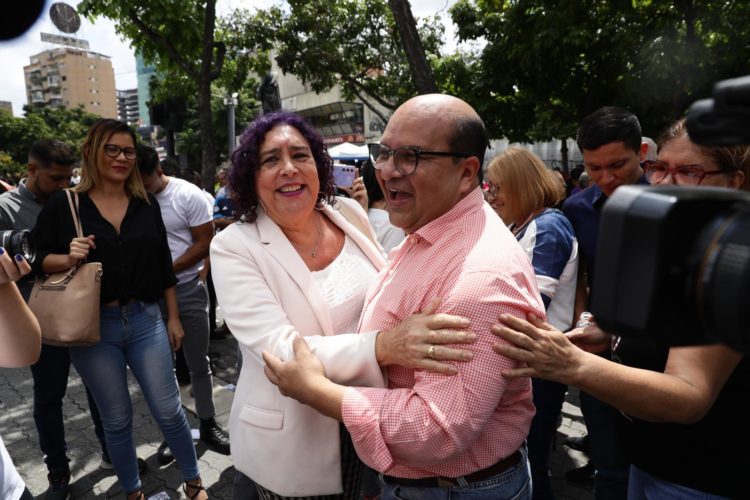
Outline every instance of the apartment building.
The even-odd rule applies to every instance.
[[[27,93],[27,101],[30,105],[45,106],[61,106],[72,108],[82,104],[85,110],[105,118],[118,118],[118,110],[113,67],[109,57],[98,53],[79,48],[65,47],[58,47],[40,53],[30,57],[30,64],[24,67],[25,80]]]
[[[139,127],[141,124],[139,108],[139,97],[138,88],[122,90],[116,90],[118,109],[118,116],[119,120],[123,121],[134,127]]]

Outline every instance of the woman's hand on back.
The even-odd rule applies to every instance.
[[[421,313],[413,314],[392,329],[380,332],[376,340],[376,356],[380,366],[397,365],[415,369],[420,369],[450,375],[455,375],[458,371],[450,361],[470,361],[474,354],[469,350],[447,347],[446,344],[461,344],[474,342],[477,334],[464,330],[470,326],[470,319],[441,313],[435,314],[441,300],[435,297]]]

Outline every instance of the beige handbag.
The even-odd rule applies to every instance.
[[[83,346],[95,344],[100,341],[100,295],[101,279],[103,271],[101,263],[80,263],[66,272],[55,273],[36,280],[28,304],[38,320],[42,331],[42,343],[60,346]],[[69,204],[78,237],[83,237],[83,233],[78,208],[78,194],[66,189]]]

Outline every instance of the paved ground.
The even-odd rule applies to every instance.
[[[0,369],[0,434],[29,490],[36,496],[41,495],[47,488],[46,468],[43,462],[32,417],[32,381],[30,369]],[[71,367],[71,375],[64,407],[64,415],[72,474],[71,491],[73,499],[124,497],[114,472],[99,469],[100,451],[89,414],[84,390],[76,371]],[[147,460],[149,469],[142,477],[146,497],[165,492],[170,499],[185,498],[181,488],[181,476],[175,464],[160,466],[155,457],[162,437],[132,376],[130,382],[134,411],[134,432],[138,456]],[[563,409],[563,419],[557,435],[557,444],[550,461],[552,481],[558,498],[573,500],[593,500],[592,486],[565,483],[563,472],[586,462],[585,456],[562,445],[566,436],[580,436],[584,431],[581,414],[577,404],[577,391],[570,391]],[[217,403],[217,420],[226,427],[233,392],[226,388],[236,382],[236,342],[231,338],[223,342],[212,342],[211,351],[215,369],[215,395]],[[196,445],[202,477],[211,497],[217,499],[231,499],[234,471],[230,458],[207,449],[201,442]],[[191,410],[192,402],[188,387],[182,390],[184,405]],[[198,421],[193,412],[187,411],[192,427],[197,428]]]

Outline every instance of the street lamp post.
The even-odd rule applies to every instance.
[[[228,152],[230,156],[235,146],[235,108],[238,103],[238,93],[234,92],[230,97],[224,97],[224,104],[228,106]]]

